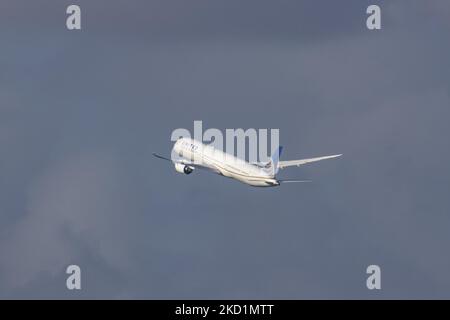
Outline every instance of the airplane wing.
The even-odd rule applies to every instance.
[[[337,154],[339,155],[334,155],[319,157],[311,158],[307,159],[295,160],[283,161],[279,161],[278,166],[281,169],[291,166],[298,166],[313,162],[319,161],[327,159],[335,158],[340,156],[343,154]]]
[[[152,153],[152,155],[158,158],[169,161],[173,162],[172,161],[172,160],[166,157],[159,155],[155,153]]]
[[[173,160],[167,157],[165,157],[155,153],[153,153],[151,154],[157,158],[164,160],[169,161],[173,163],[177,163],[185,165],[196,169],[200,169],[208,171],[215,173],[217,173],[216,171],[206,166],[200,165],[197,163],[195,163],[185,159]]]
[[[198,165],[188,160],[184,159],[173,160],[167,157],[165,157],[155,153],[152,153],[154,157],[161,159],[172,162],[173,163],[179,163],[185,165],[193,166],[193,167]]]

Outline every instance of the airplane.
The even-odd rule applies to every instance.
[[[177,172],[186,174],[190,174],[196,169],[205,169],[214,173],[237,180],[251,186],[260,187],[273,187],[278,186],[283,183],[310,182],[309,180],[285,180],[277,179],[276,175],[280,169],[292,166],[298,166],[313,162],[339,157],[341,154],[297,160],[280,161],[280,157],[282,150],[282,146],[278,147],[267,163],[251,163],[224,152],[211,145],[206,145],[196,140],[189,138],[180,138],[175,143],[172,150],[172,159],[153,153],[155,157],[172,162]]]

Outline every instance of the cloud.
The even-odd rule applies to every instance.
[[[94,152],[68,157],[49,167],[43,175],[34,182],[29,191],[26,214],[14,225],[10,227],[0,246],[1,257],[4,257],[1,268],[2,290],[19,288],[27,285],[37,277],[44,276],[54,277],[62,272],[68,264],[79,262],[84,249],[92,253],[113,269],[124,271],[130,267],[129,262],[128,245],[121,240],[122,228],[131,228],[122,200],[121,183],[114,157],[108,153]]]

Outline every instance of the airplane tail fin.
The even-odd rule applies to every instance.
[[[269,162],[270,166],[270,173],[274,176],[276,175],[279,169],[279,161],[282,151],[283,147],[281,146],[279,146],[272,155]]]

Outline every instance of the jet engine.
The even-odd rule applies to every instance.
[[[179,163],[175,163],[175,170],[180,173],[189,174],[193,172],[194,168],[190,166],[184,165]]]

